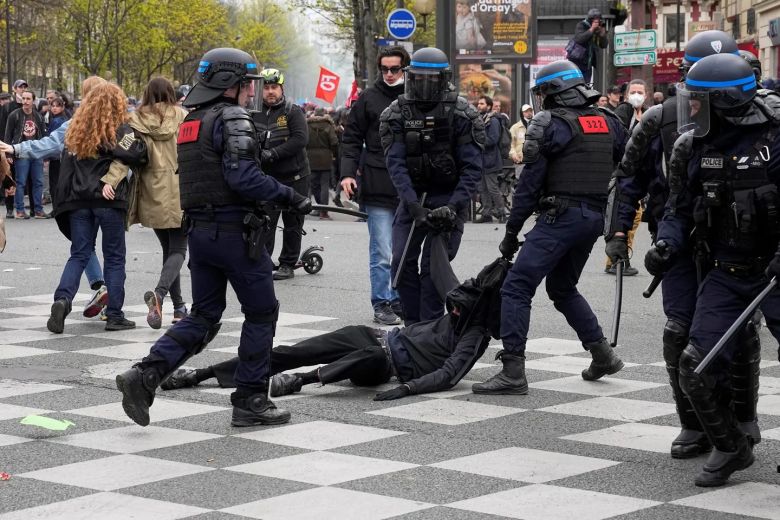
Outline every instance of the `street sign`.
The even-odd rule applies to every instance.
[[[642,51],[638,52],[632,52],[614,53],[613,62],[616,67],[634,66],[655,65],[657,56],[655,51]]]
[[[415,31],[416,27],[416,20],[412,12],[406,9],[396,9],[388,15],[386,25],[389,33],[394,39],[403,40],[410,38]]]
[[[614,38],[614,51],[618,52],[648,50],[655,50],[657,46],[656,41],[656,30],[641,30],[639,31],[631,31],[615,33]]]

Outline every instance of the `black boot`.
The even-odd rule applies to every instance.
[[[624,365],[622,361],[614,353],[612,348],[606,339],[602,338],[599,342],[584,344],[585,349],[590,351],[593,360],[588,368],[582,370],[582,379],[589,381],[597,380],[605,375],[610,375],[616,373],[622,369]]]
[[[762,440],[758,424],[757,409],[761,354],[760,341],[754,323],[749,321],[740,337],[740,349],[732,360],[730,374],[734,412],[740,429],[746,434],[753,445],[757,444]]]
[[[149,409],[153,402],[156,389],[160,381],[160,373],[153,367],[142,368],[139,364],[116,377],[116,387],[123,395],[122,406],[128,417],[141,426],[146,426],[150,423]]]
[[[663,339],[663,353],[677,411],[682,429],[680,433],[672,442],[670,453],[672,458],[681,459],[693,458],[711,450],[711,445],[689,400],[682,390],[679,380],[679,359],[688,342],[688,327],[674,320],[668,320],[664,328]]]
[[[237,427],[264,425],[274,425],[287,423],[291,419],[291,415],[289,411],[277,408],[273,402],[268,398],[267,392],[267,388],[263,389],[258,389],[258,392],[247,396],[241,396],[242,392],[238,390],[231,394],[231,402],[233,405],[233,411],[231,425]]]
[[[301,391],[303,380],[300,374],[287,374],[281,373],[273,376],[272,375],[270,387],[270,397],[276,397],[288,395]]]
[[[696,375],[694,371],[704,357],[690,344],[684,351],[680,359],[680,385],[686,393],[708,437],[714,448],[707,461],[695,479],[695,485],[701,487],[717,487],[725,484],[732,473],[749,467],[754,461],[752,445],[738,427],[735,417],[725,399],[717,394],[717,388],[723,385],[718,385],[718,370],[723,370],[722,366],[710,367],[711,374]]]
[[[472,385],[472,392],[476,394],[505,395],[524,395],[528,393],[528,385],[524,370],[525,364],[525,357],[509,354],[502,350],[497,353],[495,359],[499,359],[503,362],[503,367],[501,371],[483,383],[476,383]]]
[[[50,332],[58,334],[62,333],[64,329],[64,323],[66,316],[71,312],[71,303],[65,298],[61,298],[52,303],[50,317],[47,322],[47,327]]]
[[[179,368],[163,380],[160,386],[163,390],[169,390],[193,387],[198,385],[199,383],[195,369],[189,369]]]

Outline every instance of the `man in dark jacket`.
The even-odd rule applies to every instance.
[[[9,114],[22,106],[21,94],[29,87],[25,79],[17,79],[13,85],[13,93],[10,97],[8,102],[3,104],[0,108],[0,132],[5,132],[6,125]],[[7,212],[5,217],[10,218],[14,218],[14,195],[5,196],[6,208]],[[12,175],[14,175],[14,166],[12,163],[11,167]]]
[[[314,115],[307,120],[309,139],[306,149],[312,174],[311,189],[317,203],[323,205],[327,205],[329,200],[330,179],[333,166],[333,158],[337,151],[338,143],[334,122],[326,113],[322,107],[317,107],[314,111]],[[332,220],[326,211],[320,211],[320,220]]]
[[[402,47],[392,47],[379,51],[377,65],[381,75],[373,86],[364,91],[352,106],[342,142],[341,185],[346,195],[351,196],[358,190],[356,180],[360,174],[360,191],[356,194],[368,213],[369,245],[369,265],[371,288],[371,302],[374,312],[374,321],[383,325],[392,325],[400,323],[400,304],[398,294],[391,286],[392,230],[393,217],[398,205],[398,196],[387,169],[379,135],[379,121],[381,113],[400,95],[404,93],[403,69],[409,65],[409,54]],[[357,168],[364,158],[360,173]]]
[[[309,178],[310,170],[305,148],[309,138],[305,115],[302,109],[284,97],[284,76],[278,69],[263,69],[260,74],[263,79],[262,110],[251,112],[261,146],[260,157],[263,171],[307,198],[309,193]],[[282,280],[294,277],[293,269],[300,254],[303,226],[305,215],[291,212],[283,212],[282,219],[284,224],[282,249],[279,256],[279,267],[273,276],[273,280]],[[280,215],[280,211],[273,211],[269,213],[270,227],[264,238],[269,255],[273,255],[276,228]]]
[[[597,59],[598,49],[606,49],[608,41],[606,29],[602,18],[601,13],[598,9],[593,8],[589,10],[586,18],[578,23],[575,30],[574,41],[587,49],[583,62],[575,63],[583,73],[585,83],[591,83],[592,69],[597,67]]]
[[[17,188],[15,196],[15,218],[20,219],[28,219],[29,215],[25,212],[24,198],[28,181],[32,184],[32,196],[30,200],[30,207],[36,218],[46,219],[50,217],[44,212],[42,202],[44,178],[43,161],[39,159],[17,159],[15,166],[15,179],[17,183]],[[45,136],[45,129],[43,117],[34,107],[35,95],[32,91],[26,90],[22,95],[22,107],[15,110],[9,114],[6,123],[4,141],[12,145],[28,140],[36,140]]]
[[[478,223],[492,223],[494,215],[501,222],[504,217],[503,199],[499,185],[499,175],[503,167],[503,162],[500,151],[499,144],[502,130],[500,116],[493,112],[493,100],[488,96],[481,96],[478,101],[477,108],[484,122],[486,138],[483,154],[483,172],[479,190],[482,207],[482,213]]]

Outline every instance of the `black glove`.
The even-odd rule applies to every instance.
[[[279,157],[276,151],[272,149],[265,149],[261,151],[261,162],[266,163],[272,163]]]
[[[514,256],[520,248],[520,243],[517,236],[518,233],[513,230],[507,229],[504,237],[499,246],[499,250],[504,258],[511,261]]]
[[[675,260],[674,256],[674,251],[662,239],[646,253],[645,260],[645,266],[648,272],[654,276],[661,276],[671,268]]]
[[[780,251],[777,251],[770,262],[765,271],[765,276],[769,279],[776,277],[780,278]],[[780,349],[779,354],[780,356]]]
[[[410,213],[413,217],[417,225],[427,224],[427,219],[429,215],[430,211],[420,205],[420,203],[415,201],[407,204],[408,209]]]
[[[377,394],[376,395],[373,400],[378,401],[394,400],[402,398],[407,396],[411,394],[411,391],[408,385],[402,385],[387,391]]]
[[[310,199],[296,192],[294,192],[292,199],[290,203],[290,207],[289,211],[293,212],[298,214],[305,215],[310,213],[312,209],[312,204]]]
[[[453,206],[448,205],[446,206],[442,206],[431,211],[428,216],[429,223],[434,227],[445,231],[449,231],[455,227],[456,212]]]
[[[613,235],[606,243],[605,252],[613,264],[623,260],[628,260],[628,254],[627,237],[624,235]]]

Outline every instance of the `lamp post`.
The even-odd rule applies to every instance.
[[[422,25],[422,29],[427,31],[426,21],[427,23],[427,17],[434,12],[436,5],[436,0],[414,0],[413,5],[413,9],[423,17]]]

